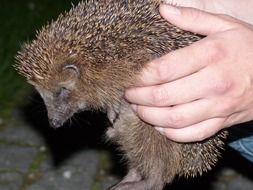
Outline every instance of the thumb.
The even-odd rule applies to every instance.
[[[224,19],[224,16],[208,13],[194,8],[184,7],[176,7],[171,5],[165,4],[161,4],[160,7],[160,13],[164,19],[165,19],[172,24],[184,30],[189,31],[203,35],[209,35],[213,33],[221,32],[232,28],[231,24],[232,23],[227,20],[229,19]]]

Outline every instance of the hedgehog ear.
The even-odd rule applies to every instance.
[[[64,71],[62,72],[67,72],[71,74],[71,76],[79,77],[80,76],[80,72],[79,67],[75,66],[77,65],[71,64],[67,64],[69,65],[65,65],[62,70]]]
[[[62,87],[70,90],[74,88],[75,88],[76,84],[77,81],[80,75],[80,71],[78,67],[79,66],[77,66],[73,64],[67,64],[69,65],[64,65],[61,69],[62,82],[61,80],[58,85]]]

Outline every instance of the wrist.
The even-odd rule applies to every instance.
[[[224,14],[229,15],[235,17],[233,9],[234,5],[235,5],[234,2],[225,0],[215,0],[209,1],[211,0],[207,1],[209,0],[203,0],[204,4],[205,10],[210,12],[220,14]]]
[[[236,0],[211,0],[213,1],[207,0],[203,0],[203,10],[213,13],[220,14],[225,14],[233,17],[237,19],[241,20],[250,24],[253,24],[253,13],[251,8],[253,5],[253,1],[251,0],[246,0],[239,2]]]
[[[191,7],[196,8],[201,10],[205,10],[204,7],[204,0],[165,0],[165,2],[173,5],[185,7]]]

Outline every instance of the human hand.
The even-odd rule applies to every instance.
[[[253,26],[224,15],[217,15],[204,12],[191,8],[177,8],[166,5],[161,5],[160,10],[162,16],[171,23],[183,29],[203,35],[208,36],[203,39],[187,47],[177,50],[149,63],[148,67],[143,71],[139,81],[136,83],[136,87],[127,90],[125,95],[127,100],[135,105],[135,109],[140,118],[149,123],[155,125],[158,130],[172,140],[180,142],[191,142],[204,140],[224,128],[253,119]]]

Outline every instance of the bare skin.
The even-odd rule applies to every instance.
[[[207,0],[166,0],[166,2],[176,5],[186,7],[191,7],[213,13],[230,15],[231,16],[240,20],[253,24],[252,10],[251,8],[253,5],[253,1],[251,0],[241,0],[239,4],[237,0],[211,0],[213,1]],[[237,10],[242,10],[240,11]]]
[[[253,1],[246,1],[239,5],[234,1],[224,1],[220,5],[218,1],[214,1],[207,9],[207,4],[196,4],[197,1],[184,1],[185,6],[190,6],[192,2],[195,7],[213,12],[225,13],[245,20],[246,22],[225,15],[217,14],[213,14],[191,8],[175,7],[167,5],[161,5],[160,10],[161,15],[167,20],[180,28],[203,35],[208,36],[200,41],[195,43],[190,46],[173,52],[151,62],[141,75],[140,80],[136,82],[136,86],[126,91],[125,95],[128,101],[133,104],[133,108],[137,113],[141,119],[156,126],[156,129],[169,138],[175,141],[182,142],[189,142],[200,141],[209,137],[216,133],[221,129],[252,120],[253,116],[253,67],[252,63],[253,57],[253,26],[248,23],[252,23],[253,13],[248,10]],[[241,8],[241,13],[234,14],[233,8],[238,10]],[[222,8],[231,7],[230,11],[226,10],[222,11]],[[179,5],[181,1],[173,1]]]

